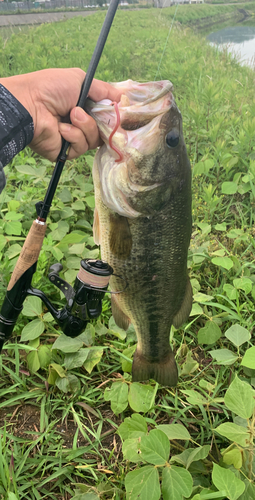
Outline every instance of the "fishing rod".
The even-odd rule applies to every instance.
[[[73,287],[58,275],[64,266],[58,263],[51,265],[48,276],[50,281],[64,293],[67,303],[63,309],[57,310],[42,291],[31,287],[32,279],[36,269],[38,259],[47,227],[46,221],[57,186],[68,155],[70,143],[64,139],[44,200],[36,204],[37,219],[33,223],[27,236],[8,285],[6,295],[0,313],[0,353],[4,343],[11,335],[19,315],[23,308],[24,299],[29,295],[39,297],[47,307],[65,334],[71,337],[76,337],[84,330],[88,322],[101,314],[102,306],[102,299],[107,289],[110,277],[113,273],[113,269],[107,263],[100,260],[85,259],[81,261],[81,266]],[[87,97],[118,6],[119,0],[111,0],[101,31],[88,68],[81,90],[77,105],[84,109]]]

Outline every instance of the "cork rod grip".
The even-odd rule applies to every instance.
[[[25,271],[31,267],[38,259],[43,242],[47,226],[46,224],[42,225],[35,221],[34,220],[32,225],[25,241],[19,257],[13,272],[8,286],[7,291],[10,291]]]

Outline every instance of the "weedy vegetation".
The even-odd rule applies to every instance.
[[[194,294],[194,304],[189,321],[180,329],[169,332],[180,370],[179,385],[173,389],[161,387],[154,383],[131,383],[131,363],[136,341],[133,326],[126,333],[117,327],[111,315],[109,298],[105,299],[101,319],[88,325],[84,333],[74,340],[61,334],[51,315],[37,298],[27,299],[13,336],[5,346],[0,363],[0,496],[3,500],[42,499],[108,500],[211,499],[254,500],[255,375],[254,318],[255,304],[254,212],[255,204],[255,120],[254,71],[239,65],[228,53],[215,50],[188,28],[174,24],[159,70],[158,66],[172,20],[172,9],[118,12],[98,69],[97,77],[107,81],[138,80],[170,79],[174,83],[176,100],[182,113],[185,138],[193,170],[193,230],[188,263]],[[93,151],[67,164],[60,181],[48,222],[48,227],[33,284],[42,290],[59,307],[64,306],[63,295],[47,280],[49,266],[59,260],[63,265],[63,277],[73,284],[81,258],[99,257],[99,249],[93,244],[92,229],[94,201],[91,171],[93,160]],[[78,18],[62,23],[41,26],[11,37],[7,43],[1,43],[1,74],[7,75],[52,67],[87,66],[105,14],[99,12],[88,19]],[[34,203],[44,197],[53,165],[25,149],[6,167],[7,187],[0,196],[0,217],[1,302],[27,232],[35,216]]]

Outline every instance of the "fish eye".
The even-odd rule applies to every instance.
[[[175,148],[179,143],[179,131],[176,129],[172,129],[166,136],[165,141],[166,139],[166,143],[169,148]]]

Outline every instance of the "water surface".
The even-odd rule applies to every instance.
[[[255,22],[254,26],[250,25],[238,25],[224,28],[218,31],[210,33],[207,38],[213,45],[217,45],[220,49],[226,48],[231,53],[236,55],[242,64],[247,64],[255,67]]]

